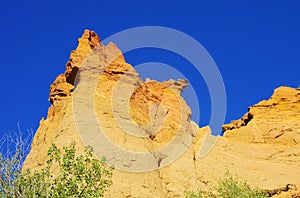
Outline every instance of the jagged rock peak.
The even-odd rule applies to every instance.
[[[53,104],[55,100],[60,100],[64,97],[68,96],[74,87],[74,83],[77,72],[84,59],[87,55],[96,45],[100,44],[100,39],[98,35],[93,31],[89,30],[86,29],[82,35],[78,40],[78,45],[76,49],[71,52],[70,57],[66,65],[66,69],[65,73],[58,76],[55,80],[50,86],[50,94],[49,101]]]

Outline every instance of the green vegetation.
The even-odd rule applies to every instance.
[[[22,172],[22,166],[24,159],[30,148],[29,143],[31,139],[22,139],[20,134],[15,134],[14,138],[11,134],[4,139],[0,140],[0,197],[14,198],[61,198],[78,197],[83,198],[87,197],[92,198],[103,197],[105,192],[112,183],[112,174],[113,168],[107,165],[105,159],[100,160],[93,158],[92,147],[86,147],[85,152],[82,156],[76,153],[76,146],[74,142],[60,150],[54,143],[48,150],[48,159],[45,168],[33,172],[28,170]],[[240,182],[235,178],[230,175],[228,170],[223,178],[218,181],[218,185],[214,186],[210,186],[208,191],[200,190],[196,192],[188,192],[186,197],[189,198],[254,198],[264,198],[269,196],[267,194],[257,189],[252,188],[245,182]],[[10,152],[14,145],[15,153]]]
[[[52,197],[56,198],[79,197],[89,197],[94,198],[99,197],[103,197],[106,190],[112,183],[111,177],[113,168],[107,165],[105,159],[99,160],[93,158],[91,147],[87,147],[84,155],[76,156],[75,142],[69,146],[65,147],[61,150],[54,144],[48,149],[48,158],[46,167],[38,171],[31,172],[31,170],[21,171],[23,158],[22,146],[17,149],[14,155],[10,157],[4,156],[0,153],[0,197],[5,197],[9,198],[18,197],[36,197],[43,198]]]
[[[229,173],[230,172],[226,172],[225,177],[218,181],[218,185],[216,186],[211,187],[209,191],[188,192],[187,194],[187,198],[264,198],[268,197],[268,195],[260,190],[251,188],[246,182],[240,183],[237,179],[232,177]]]

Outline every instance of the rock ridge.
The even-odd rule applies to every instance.
[[[250,107],[245,115],[239,120],[223,126],[224,137],[219,137],[216,145],[208,155],[203,158],[198,157],[201,145],[206,134],[211,132],[209,127],[198,128],[191,120],[191,110],[180,95],[182,91],[188,84],[187,80],[171,80],[160,82],[148,79],[144,82],[140,79],[138,74],[130,64],[126,63],[125,58],[121,55],[105,68],[101,76],[94,75],[93,66],[86,71],[88,75],[83,72],[79,80],[83,81],[83,90],[88,89],[92,78],[99,78],[95,93],[95,112],[97,120],[106,132],[106,136],[115,144],[130,151],[143,151],[148,152],[162,147],[172,139],[180,127],[193,138],[191,144],[183,154],[171,164],[157,170],[139,173],[135,173],[115,170],[113,174],[113,185],[106,193],[106,197],[184,197],[187,190],[207,189],[209,185],[213,184],[228,170],[242,180],[247,180],[251,186],[266,189],[272,197],[295,197],[300,194],[300,90],[284,86],[276,89],[270,99],[262,101]],[[74,114],[74,92],[78,91],[76,81],[77,72],[89,61],[94,61],[95,65],[104,60],[109,53],[121,53],[113,42],[106,46],[101,45],[99,36],[94,31],[86,30],[78,41],[78,47],[71,53],[70,58],[66,65],[66,72],[58,76],[50,87],[49,101],[51,102],[47,118],[40,121],[40,125],[34,137],[31,150],[24,163],[24,169],[28,168],[35,170],[45,166],[48,147],[53,143],[60,147],[75,141],[79,152],[83,152],[84,146],[77,131]],[[118,124],[127,122],[131,119],[140,126],[155,126],[164,123],[158,133],[148,135],[142,138],[136,138],[127,134]],[[136,87],[128,99],[129,103],[128,114],[115,114],[124,111],[125,99],[132,85]],[[79,101],[87,100],[87,95],[83,94],[78,97]],[[158,167],[164,161],[157,156]],[[117,94],[117,101],[111,100],[113,94]],[[116,86],[122,86],[118,91],[114,91]],[[94,60],[86,57],[96,55]],[[115,108],[111,108],[114,102],[116,102]],[[159,112],[160,106],[165,107]],[[118,84],[121,78],[123,84]],[[181,119],[185,120],[183,125]],[[119,123],[115,120],[119,118]],[[154,116],[154,120],[150,119]]]

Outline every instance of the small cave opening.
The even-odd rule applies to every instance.
[[[67,83],[68,83],[75,86],[76,88],[75,82],[77,73],[78,73],[79,68],[77,67],[73,67],[71,72],[66,75],[66,79]]]
[[[155,135],[150,135],[149,138],[153,141],[155,139]]]
[[[243,121],[241,125],[242,126],[246,126],[253,118],[253,114],[252,114],[249,112],[247,113],[245,118],[242,118],[242,122]]]

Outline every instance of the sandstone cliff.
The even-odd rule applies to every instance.
[[[38,169],[44,166],[46,161],[47,150],[53,142],[60,147],[76,140],[78,149],[82,151],[84,145],[78,131],[78,126],[89,129],[87,133],[94,133],[93,123],[86,123],[77,119],[80,115],[85,117],[94,116],[106,135],[114,144],[131,151],[153,152],[153,163],[157,163],[157,169],[145,172],[129,172],[116,169],[113,174],[113,185],[106,194],[106,197],[183,197],[186,190],[204,189],[223,175],[227,169],[242,180],[247,180],[251,185],[264,189],[274,190],[274,196],[284,197],[299,196],[300,178],[300,90],[287,87],[277,88],[270,99],[259,103],[250,108],[243,118],[223,126],[224,136],[218,138],[216,145],[208,155],[203,158],[198,157],[201,145],[206,134],[210,132],[209,127],[199,128],[190,119],[191,111],[180,94],[188,82],[184,80],[171,80],[160,83],[149,79],[145,82],[141,80],[132,66],[126,63],[119,49],[112,43],[106,46],[101,43],[99,38],[94,32],[86,30],[78,41],[78,47],[71,54],[64,74],[59,75],[50,87],[50,98],[51,106],[48,111],[48,117],[40,121],[40,126],[35,135],[31,150],[24,164],[24,168]],[[193,141],[183,154],[175,161],[159,169],[169,156],[159,155],[153,151],[162,147],[177,134],[186,134]],[[136,128],[128,123],[131,118],[138,125],[143,137],[136,137],[125,132]],[[82,104],[87,100],[91,100],[90,104],[95,110],[94,115],[89,114],[90,105],[80,106],[80,113],[76,104]],[[85,91],[92,89],[95,82],[95,94],[89,99]],[[126,161],[121,164],[128,168],[132,165]],[[123,124],[130,126],[127,130],[119,126]],[[115,55],[114,60],[108,60],[111,54]],[[101,70],[103,61],[108,65]],[[95,74],[100,67],[101,76]],[[130,97],[127,107],[125,98]],[[87,69],[83,69],[78,76],[78,71],[86,66]],[[116,86],[121,87],[114,92]],[[75,95],[79,91],[84,94]],[[150,133],[155,129],[158,133]],[[112,98],[117,98],[115,102]]]

